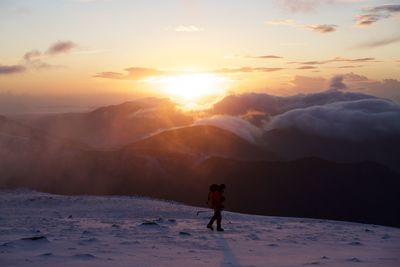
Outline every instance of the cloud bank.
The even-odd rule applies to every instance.
[[[279,115],[273,118],[267,127],[268,130],[275,129],[287,129],[294,130],[309,134],[326,137],[356,141],[384,138],[388,136],[396,136],[400,135],[400,106],[390,101],[382,99],[361,99],[353,101],[344,101],[317,106],[312,106],[307,108],[295,109]]]

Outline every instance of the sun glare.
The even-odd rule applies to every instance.
[[[200,102],[204,99],[214,96],[216,97],[225,94],[228,84],[228,78],[209,73],[191,73],[189,74],[173,75],[169,76],[159,77],[156,82],[166,94],[175,100],[184,104],[187,105]]]

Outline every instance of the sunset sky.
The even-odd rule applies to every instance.
[[[259,91],[279,95],[289,95],[323,90],[329,88],[329,79],[341,74],[348,90],[363,91],[400,101],[400,2],[383,0],[376,1],[358,0],[247,0],[151,0],[141,1],[119,0],[0,0],[0,95],[66,96],[95,95],[170,96],[184,98],[196,98],[181,91],[208,89],[200,94],[221,96],[225,94],[252,91]]]

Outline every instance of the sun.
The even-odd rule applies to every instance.
[[[213,96],[219,96],[225,93],[227,89],[228,83],[228,79],[222,76],[210,73],[187,73],[189,74],[170,75],[157,78],[157,82],[165,94],[177,101],[182,103],[189,104],[198,103],[202,101],[203,99],[212,97]]]

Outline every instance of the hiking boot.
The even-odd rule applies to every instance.
[[[207,228],[213,231],[215,229],[211,226],[213,225],[207,225]]]
[[[218,227],[217,230],[218,231],[222,232],[223,231],[225,230],[221,227]]]

